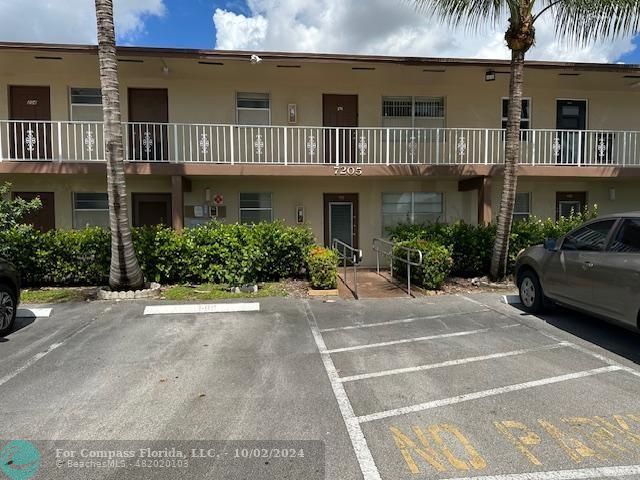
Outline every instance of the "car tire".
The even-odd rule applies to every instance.
[[[521,276],[519,280],[519,294],[522,305],[527,312],[534,313],[539,313],[543,311],[546,303],[543,291],[536,273],[527,269]]]
[[[4,335],[12,329],[16,318],[17,310],[17,296],[14,290],[8,285],[0,282],[0,336]]]

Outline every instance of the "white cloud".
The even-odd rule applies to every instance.
[[[216,30],[216,47],[227,49],[291,51],[375,54],[384,54],[404,56],[465,57],[476,58],[509,58],[509,52],[504,43],[504,30],[507,20],[500,26],[490,26],[479,32],[450,28],[417,12],[408,0],[246,0],[250,14],[246,15],[218,8],[213,17]],[[547,16],[537,27],[537,44],[527,55],[531,59],[611,62],[635,48],[630,38],[614,41],[600,42],[584,47],[577,47],[560,43],[555,39],[551,17]]]
[[[93,0],[0,0],[0,40],[7,41],[65,43],[96,43],[95,5]],[[133,41],[144,29],[144,18],[151,15],[160,16],[165,12],[164,0],[114,0],[114,13],[116,21],[116,32],[120,41]]]

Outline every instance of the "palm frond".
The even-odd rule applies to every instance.
[[[476,30],[487,24],[497,24],[503,22],[512,15],[519,0],[407,0],[416,6],[417,10],[439,19],[454,27],[462,26],[467,28]]]
[[[584,45],[600,40],[610,40],[635,34],[640,31],[640,0],[561,0],[554,3],[550,2],[551,8],[543,15],[554,15],[556,37],[564,39],[570,43]]]

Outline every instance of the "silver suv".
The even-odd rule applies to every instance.
[[[530,247],[518,256],[515,269],[515,277],[524,309],[533,313],[539,313],[549,301],[556,303],[634,328],[640,328],[640,212],[599,217],[588,222],[557,240],[548,240],[542,245]]]

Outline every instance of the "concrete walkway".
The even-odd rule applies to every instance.
[[[388,298],[410,298],[406,291],[406,285],[401,285],[396,280],[391,278],[388,272],[383,272],[379,275],[375,269],[358,269],[357,275],[358,291],[357,291],[359,299]],[[353,269],[347,269],[345,286],[345,274],[343,269],[340,269],[340,276],[339,287],[340,297],[346,299],[354,299],[354,276]],[[415,294],[418,292],[411,292]]]

